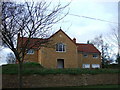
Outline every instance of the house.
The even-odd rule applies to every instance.
[[[76,39],[74,37],[73,41],[65,32],[60,29],[60,30],[53,34],[51,37],[47,38],[48,41],[49,39],[52,43],[51,47],[42,47],[39,49],[34,49],[38,47],[35,47],[33,48],[28,51],[26,56],[25,59],[26,62],[37,62],[39,63],[46,68],[100,68],[101,66],[101,56],[99,50],[92,44],[86,44],[76,43]],[[32,37],[31,42],[33,42],[39,39],[41,41],[42,39],[37,38],[33,38]],[[19,35],[18,37],[18,41],[17,45],[19,46],[20,40],[21,42],[21,38]],[[23,37],[24,40],[28,38],[24,37]]]

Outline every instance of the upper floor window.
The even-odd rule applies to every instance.
[[[98,54],[93,54],[93,58],[98,58]]]
[[[56,44],[56,51],[59,52],[64,52],[65,50],[65,45],[63,43],[60,43]]]
[[[34,50],[32,49],[31,49],[27,51],[27,54],[34,54]]]
[[[88,54],[84,53],[83,55],[84,57],[88,57]]]

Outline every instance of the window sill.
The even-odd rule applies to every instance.
[[[58,52],[67,52],[65,51],[55,51]]]
[[[97,59],[99,57],[94,57],[92,58]]]
[[[27,53],[27,55],[33,55],[35,53]]]

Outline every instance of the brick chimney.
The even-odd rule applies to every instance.
[[[76,43],[76,38],[73,38],[73,42]]]

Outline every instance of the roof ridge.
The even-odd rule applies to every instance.
[[[93,45],[93,44],[81,43],[75,43],[78,45],[82,45],[80,44],[87,45]]]
[[[60,27],[60,29],[48,38],[49,39],[59,32],[60,32],[60,31],[64,33],[68,38],[69,39],[76,45],[76,43],[74,43],[74,41],[63,31]]]
[[[29,39],[40,39],[45,40],[49,38],[33,38],[35,37]],[[28,39],[28,37],[18,37],[20,38],[24,38]]]
[[[81,44],[77,43],[78,47],[77,48],[78,51],[83,52],[90,53],[88,52],[93,53],[99,53],[100,55],[100,51],[92,44]]]

